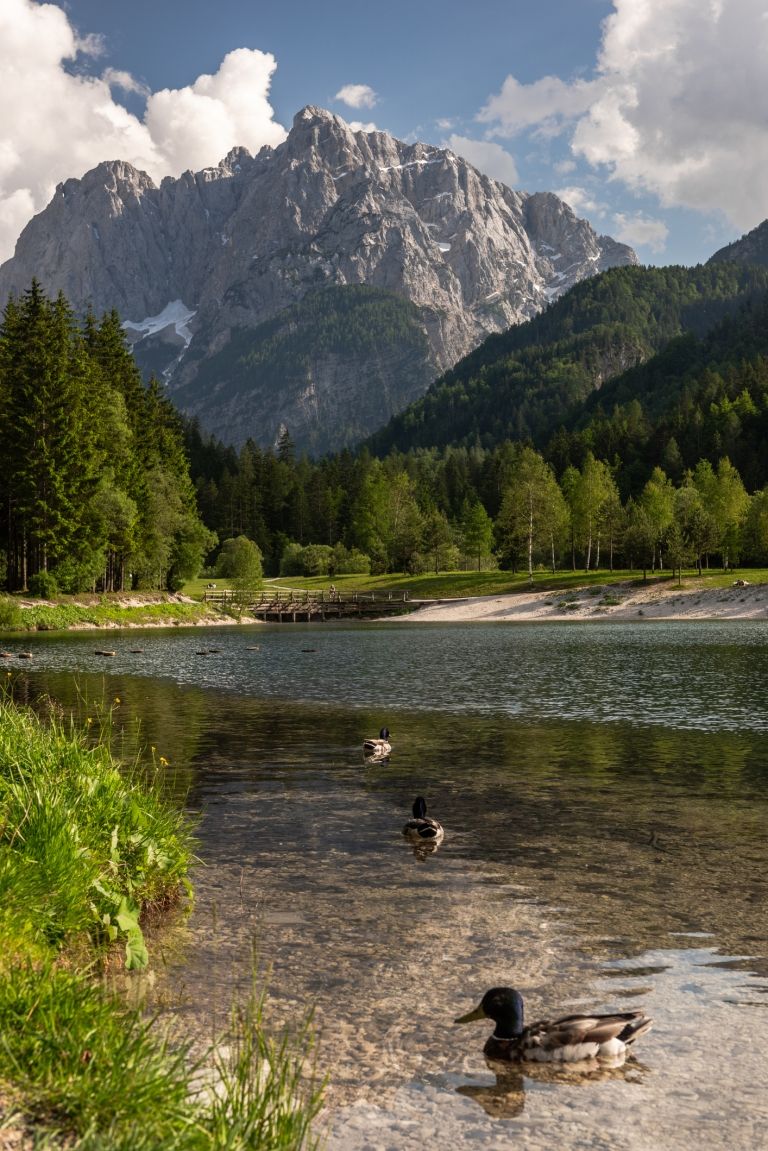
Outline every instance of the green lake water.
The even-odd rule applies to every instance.
[[[159,974],[152,995],[195,1031],[209,1037],[223,1022],[233,989],[248,987],[254,947],[261,967],[270,969],[270,1019],[281,1025],[314,1004],[321,1069],[330,1075],[326,1121],[330,1151],[404,1148],[429,1138],[447,1147],[632,1149],[768,1146],[764,1056],[768,1034],[768,624],[744,621],[713,623],[299,626],[109,633],[110,659],[94,654],[105,638],[87,634],[4,640],[5,650],[32,650],[26,665],[8,659],[19,697],[32,701],[45,692],[92,715],[118,697],[113,714],[118,751],[144,744],[170,760],[164,782],[200,815],[195,907],[186,924],[152,941]],[[533,1069],[498,1085],[481,1058],[489,1026],[457,1027],[451,1022],[500,982],[524,993],[529,1017],[640,1006],[657,1021],[626,1067],[590,1077]],[[445,827],[445,841],[432,855],[416,857],[400,833],[417,793]],[[364,765],[361,741],[387,723],[394,749],[389,763]]]

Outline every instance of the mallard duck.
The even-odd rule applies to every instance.
[[[363,745],[364,755],[367,757],[374,757],[378,759],[388,756],[391,752],[391,745],[389,742],[389,731],[387,727],[381,727],[378,738],[369,738],[365,739]]]
[[[495,987],[486,992],[477,1008],[454,1021],[460,1024],[484,1018],[492,1019],[496,1025],[483,1050],[487,1060],[492,1063],[515,1063],[521,1061],[556,1062],[574,1062],[586,1060],[608,1060],[614,1062],[624,1059],[631,1044],[651,1028],[653,1021],[640,1011],[612,1014],[572,1015],[550,1020],[542,1020],[525,1027],[523,1023],[523,999],[519,992],[510,987]]]
[[[444,839],[444,829],[439,822],[426,816],[427,807],[425,799],[419,795],[415,800],[412,808],[413,818],[408,821],[403,828],[403,835],[413,843],[438,845]]]

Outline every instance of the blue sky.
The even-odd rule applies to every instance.
[[[452,148],[489,174],[523,190],[555,190],[602,232],[634,245],[643,263],[697,263],[768,216],[768,21],[766,0],[392,0],[385,4],[331,0],[322,5],[304,0],[133,0],[130,5],[106,0],[0,0],[0,258],[6,258],[23,224],[45,205],[58,181],[81,174],[102,159],[125,158],[156,177],[216,163],[235,142],[256,150],[264,143],[278,144],[299,109],[309,103],[327,107],[353,123]]]

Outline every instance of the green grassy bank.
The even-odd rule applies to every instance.
[[[221,614],[214,607],[197,602],[183,602],[172,596],[152,596],[143,601],[142,596],[62,597],[54,601],[21,601],[16,597],[0,595],[0,631],[47,631],[77,628],[103,628],[157,626],[188,626],[203,623],[217,623]]]
[[[201,1058],[192,1059],[189,1044],[169,1039],[161,1020],[150,1021],[110,988],[104,973],[118,961],[130,971],[150,963],[142,928],[149,916],[159,916],[189,893],[187,875],[193,856],[192,828],[186,816],[113,761],[105,737],[94,745],[63,722],[46,723],[4,697],[0,699],[0,991],[0,1129],[9,1124],[22,1147],[44,1146],[89,1149],[297,1149],[317,1146],[310,1125],[320,1107],[321,1093],[303,1073],[309,1039],[305,1031],[292,1039],[270,1040],[260,1028],[261,1001],[257,995],[233,1013],[231,1030]]]
[[[639,585],[644,582],[642,571],[617,570],[612,572],[603,569],[586,573],[582,571],[536,571],[531,581],[527,574],[496,570],[480,572],[446,572],[415,575],[393,573],[376,576],[356,575],[301,577],[281,577],[266,582],[265,587],[318,591],[327,591],[332,583],[340,593],[374,592],[378,595],[401,595],[406,591],[411,599],[453,599],[491,595],[567,590],[631,582]],[[745,577],[753,583],[768,583],[768,569],[740,569],[736,572],[717,569],[705,570],[700,577],[694,568],[682,572],[682,583],[714,588],[731,586],[735,577]],[[673,588],[677,586],[677,576],[668,571],[652,573],[648,570],[646,582]]]

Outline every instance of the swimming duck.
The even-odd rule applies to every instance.
[[[439,822],[426,816],[427,807],[425,799],[419,795],[415,800],[412,808],[413,818],[408,821],[403,828],[403,835],[413,843],[438,845],[444,838],[444,829]]]
[[[496,1027],[484,1046],[484,1055],[490,1063],[515,1063],[521,1061],[558,1062],[573,1062],[587,1060],[623,1061],[631,1044],[651,1028],[653,1021],[640,1011],[612,1014],[572,1015],[550,1020],[538,1021],[526,1027],[523,1023],[523,999],[519,992],[510,987],[495,987],[486,992],[477,1008],[454,1021],[461,1024],[484,1018],[494,1020]]]
[[[366,757],[373,757],[379,759],[386,757],[391,753],[391,745],[389,742],[389,731],[387,727],[382,727],[379,734],[379,738],[368,738],[364,740],[363,747],[364,753]]]

